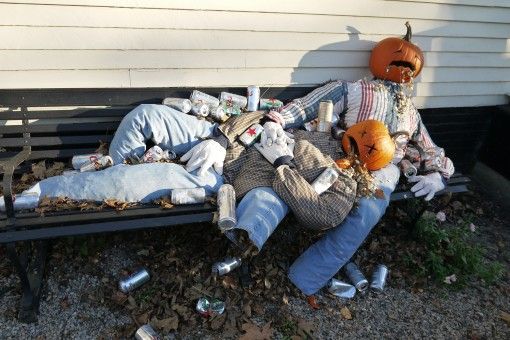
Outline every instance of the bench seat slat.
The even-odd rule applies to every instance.
[[[26,112],[26,117],[22,111],[9,111],[1,112],[1,119],[9,119],[20,120],[25,118],[32,119],[50,119],[73,118],[87,118],[110,117],[115,118],[119,120],[135,107],[129,106],[127,107],[94,108],[81,108],[65,110],[50,110],[30,111]]]
[[[81,123],[59,124],[30,124],[27,129],[21,125],[14,125],[0,126],[0,134],[10,134],[27,132],[34,133],[64,133],[75,132],[98,131],[109,131],[112,135],[117,128],[120,122],[109,122],[87,123]]]
[[[27,145],[36,146],[55,146],[65,144],[73,145],[86,144],[97,144],[101,141],[106,142],[110,142],[113,138],[113,136],[99,135],[90,135],[86,136],[73,136],[51,137],[33,137],[29,139]],[[24,138],[0,138],[0,146],[5,147],[15,147],[24,145]]]

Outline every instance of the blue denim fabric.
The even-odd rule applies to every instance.
[[[203,139],[212,137],[217,125],[204,120],[200,120],[193,116],[181,112],[164,105],[146,104],[138,106],[125,116],[121,122],[110,145],[109,154],[113,158],[114,164],[120,164],[127,158],[134,155],[140,157],[144,154],[146,147],[146,141],[151,140],[164,150],[172,150],[179,156],[183,154],[199,143]]]
[[[389,203],[390,196],[398,182],[400,172],[397,166],[391,164],[386,167],[373,173],[385,195],[385,199],[365,198],[360,199],[358,207],[352,211],[341,224],[330,230],[318,241],[306,250],[290,267],[288,277],[306,295],[312,295],[322,288],[350,259],[383,215]]]
[[[269,237],[288,212],[288,207],[270,187],[259,187],[251,190],[243,197],[236,210],[237,224],[236,228],[246,230],[250,239],[257,247],[260,250]]]
[[[27,191],[38,193],[42,197],[46,196],[51,197],[65,196],[74,199],[84,199],[101,201],[105,199],[112,198],[128,202],[148,202],[170,193],[171,189],[204,187],[208,195],[217,192],[224,179],[211,169],[202,177],[195,176],[197,171],[188,173],[183,166],[177,164],[165,163],[142,164],[130,166],[121,164],[125,158],[133,154],[141,157],[146,149],[145,142],[151,140],[164,149],[172,149],[176,154],[181,155],[189,150],[203,139],[212,137],[216,125],[178,111],[163,105],[140,105],[125,116],[120,125],[113,139],[109,151],[116,165],[110,168],[96,172],[81,173],[68,176],[57,176],[43,180]]]

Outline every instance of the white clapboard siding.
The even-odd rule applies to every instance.
[[[413,41],[424,50],[426,67],[415,83],[415,102],[418,107],[443,107],[493,105],[505,103],[510,92],[510,0],[475,0],[316,0],[261,0],[254,2],[231,0],[18,0],[0,1],[0,88],[105,88],[128,87],[217,87],[257,85],[264,86],[314,86],[332,79],[354,80],[371,77],[368,64],[371,49],[379,41],[390,36],[402,36],[405,32],[404,22],[409,20],[413,27]]]

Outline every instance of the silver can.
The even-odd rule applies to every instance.
[[[194,90],[191,95],[190,97],[190,101],[194,104],[206,104],[211,107],[218,107],[219,105],[219,100],[216,98],[210,95],[200,91],[196,90]]]
[[[216,262],[212,267],[212,274],[215,275],[221,276],[226,274],[239,267],[242,263],[241,258],[228,258],[223,261],[219,262]]]
[[[171,203],[176,205],[189,204],[197,204],[205,202],[206,194],[204,188],[200,187],[201,188],[183,189],[173,189],[171,193]]]
[[[210,116],[215,120],[219,122],[224,122],[229,119],[229,114],[226,113],[222,105],[220,105],[220,106],[214,109],[210,109]]]
[[[330,188],[333,183],[337,180],[339,176],[337,171],[333,168],[330,167],[325,170],[313,181],[311,185],[318,195],[322,194],[324,192]]]
[[[402,159],[400,163],[400,166],[401,170],[405,177],[409,178],[410,177],[417,175],[418,171],[416,167],[408,160],[406,159]]]
[[[317,131],[320,132],[330,132],[333,120],[333,104],[331,100],[327,100],[325,101],[321,101],[319,104],[318,120]]]
[[[347,299],[351,299],[355,296],[356,292],[356,288],[352,285],[342,281],[333,278],[328,282],[327,287],[328,292],[338,297]]]
[[[109,156],[103,156],[92,162],[94,163],[84,165],[80,168],[80,172],[87,172],[96,171],[104,169],[113,165],[113,159]]]
[[[193,103],[191,108],[191,112],[193,115],[201,117],[205,117],[209,115],[210,109],[209,105],[201,103]]]
[[[247,101],[248,101],[247,97],[230,93],[226,92],[222,92],[221,91],[219,100],[229,106],[235,106],[241,108],[245,108],[247,105]]]
[[[215,298],[202,297],[197,301],[196,310],[198,313],[205,317],[209,317],[222,314],[225,310],[225,302]]]
[[[375,291],[376,292],[382,292],[384,289],[389,271],[387,267],[382,264],[377,265],[377,266],[372,274],[370,286],[371,290]]]
[[[355,263],[351,262],[349,262],[349,263],[345,265],[344,270],[349,279],[354,286],[355,286],[357,290],[361,292],[365,291],[368,287],[369,285],[368,281],[363,274],[359,269]]]
[[[99,153],[93,153],[91,154],[77,155],[72,157],[72,165],[75,170],[80,170],[81,167],[85,165],[94,163],[98,159],[104,156],[103,154]]]
[[[251,112],[256,111],[258,110],[258,106],[260,99],[260,88],[257,86],[252,85],[247,88],[247,94],[248,100],[247,107],[247,111]]]
[[[261,110],[275,110],[280,108],[283,107],[283,102],[279,100],[275,99],[260,99],[260,103],[259,108]]]
[[[237,221],[236,216],[236,196],[235,191],[233,186],[229,184],[223,184],[220,188],[217,195],[218,216],[218,227],[222,230],[228,230],[233,229],[236,225]]]
[[[150,276],[148,272],[145,268],[142,268],[135,272],[131,275],[119,281],[119,290],[123,292],[124,293],[128,293],[133,290],[141,286],[150,280]]]
[[[174,152],[167,150],[163,150],[158,146],[157,145],[150,148],[150,149],[146,151],[142,158],[142,163],[152,163],[157,162],[161,160],[171,160],[176,158],[176,156]]]
[[[135,339],[138,340],[158,340],[162,339],[154,329],[148,324],[142,326],[136,331],[135,335]]]
[[[168,97],[170,98],[165,98],[162,103],[162,104],[170,107],[184,113],[189,113],[191,109],[192,104],[190,100],[188,99],[180,98],[176,98]]]
[[[261,124],[254,124],[239,136],[239,141],[246,147],[253,145],[264,129]]]
[[[220,106],[223,110],[228,116],[236,116],[242,114],[242,111],[240,107],[233,105],[235,106],[229,105],[230,104],[224,102],[220,102]]]
[[[13,208],[15,211],[29,209],[34,209],[38,207],[39,201],[39,194],[35,193],[26,193],[17,196],[13,194]],[[0,211],[6,211],[5,201],[4,197],[2,195],[0,198]]]

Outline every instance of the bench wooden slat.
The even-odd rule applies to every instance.
[[[2,119],[9,119],[20,120],[25,118],[32,119],[50,119],[73,118],[86,118],[109,117],[117,117],[117,121],[121,117],[125,116],[128,112],[134,108],[134,106],[126,106],[124,107],[92,108],[78,108],[66,110],[47,110],[29,111],[24,113],[19,111],[7,111],[1,112],[0,117]]]
[[[29,124],[27,128],[21,125],[14,125],[0,126],[0,134],[10,134],[27,132],[34,133],[58,133],[81,132],[109,131],[111,135],[115,132],[120,122],[116,121],[114,122],[107,122],[87,123],[83,122],[79,123],[47,124]]]
[[[51,137],[33,137],[29,139],[26,145],[37,146],[49,146],[66,145],[95,144],[99,144],[99,141],[109,142],[113,139],[113,135],[88,135],[86,136],[73,136]],[[0,138],[0,146],[5,147],[13,147],[20,146],[24,145],[24,138]]]

